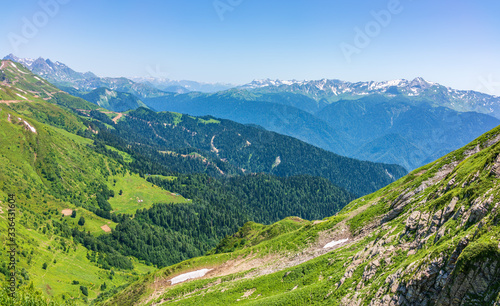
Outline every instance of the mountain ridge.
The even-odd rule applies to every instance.
[[[324,100],[328,103],[336,102],[341,99],[354,99],[373,94],[380,94],[392,97],[399,94],[408,97],[421,97],[431,101],[439,106],[444,106],[459,111],[475,111],[487,114],[493,114],[495,117],[500,118],[500,108],[498,108],[500,97],[487,94],[471,90],[457,90],[433,82],[429,82],[420,77],[410,80],[401,79],[378,82],[374,81],[362,82],[353,82],[343,81],[336,79],[325,79],[313,81],[292,81],[272,80],[268,79],[262,80],[255,80],[249,84],[243,85],[237,88],[260,92],[289,92],[302,93],[318,101]]]

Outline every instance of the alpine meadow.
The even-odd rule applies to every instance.
[[[327,1],[199,0],[189,1],[101,1],[33,0],[3,3],[4,16],[0,22],[0,124],[0,306],[251,305],[305,305],[380,306],[485,305],[500,306],[500,40],[499,2],[490,0],[474,2],[383,0]]]

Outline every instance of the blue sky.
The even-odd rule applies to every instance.
[[[297,79],[312,79],[333,78],[351,81],[386,80],[401,78],[411,79],[418,76],[459,89],[471,89],[500,95],[500,1],[366,0],[358,1],[328,0],[190,0],[137,1],[57,0],[21,1],[4,1],[2,18],[0,22],[0,55],[15,54],[21,57],[42,57],[60,61],[79,71],[91,71],[101,76],[161,76],[173,79],[188,79],[197,81],[243,83],[262,78]],[[26,21],[36,29],[27,33]],[[41,3],[48,3],[48,14]],[[381,19],[374,16],[374,12],[385,17]]]

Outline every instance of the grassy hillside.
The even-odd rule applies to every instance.
[[[0,63],[0,100],[7,101],[2,103],[14,104],[20,101],[27,101],[31,102],[42,101],[47,101],[64,107],[89,110],[100,108],[98,106],[79,98],[72,96],[67,93],[62,91],[47,81],[33,74],[21,64],[13,62],[9,60],[2,60]]]
[[[186,203],[190,202],[181,195],[167,191],[149,182],[135,174],[128,173],[124,175],[118,175],[109,177],[109,187],[115,191],[115,196],[109,200],[110,203],[115,213],[121,213],[134,214],[137,209],[146,209],[151,207],[155,203]],[[119,194],[121,190],[123,194]]]
[[[339,305],[387,305],[391,304],[428,305],[497,305],[500,301],[500,210],[500,128],[496,128],[463,148],[413,172],[381,190],[352,202],[335,216],[314,222],[287,219],[270,226],[247,224],[237,233],[227,238],[208,256],[196,258],[168,267],[143,278],[107,301],[105,305],[160,305],[174,303],[178,305],[210,305],[233,304],[256,305],[293,305],[316,304]],[[205,277],[173,285],[169,282],[173,277],[203,268],[210,269]],[[295,222],[294,226],[285,226],[290,222]]]
[[[57,112],[68,120],[67,129],[75,130],[84,126],[61,109],[55,109],[47,102],[38,102],[32,108],[22,102],[16,108],[23,112],[19,113],[0,103],[0,138],[2,142],[0,149],[0,197],[2,240],[6,241],[7,225],[7,193],[15,193],[17,200],[16,233],[19,253],[17,267],[20,284],[26,285],[31,283],[45,295],[56,301],[73,298],[79,304],[86,304],[88,299],[93,299],[102,291],[100,287],[105,281],[108,289],[122,285],[136,278],[138,274],[149,272],[154,269],[134,260],[135,270],[124,271],[104,269],[89,260],[90,251],[73,240],[67,228],[76,228],[96,236],[104,235],[103,224],[113,229],[117,224],[97,216],[89,210],[97,207],[95,193],[101,186],[106,184],[105,178],[122,169],[120,165],[107,157],[97,154],[87,147],[88,141],[66,131],[51,127],[26,116],[45,109],[46,113],[37,116],[49,118]],[[69,216],[62,217],[62,211],[67,209],[76,211],[76,219]],[[80,286],[88,287],[88,297],[82,294]],[[84,217],[86,223],[82,226],[77,223],[80,217]],[[8,273],[3,259],[2,273]],[[73,285],[73,280],[77,280],[81,285]],[[2,258],[7,253],[4,245]]]
[[[61,89],[75,96],[86,100],[106,109],[113,111],[120,112],[138,108],[139,107],[148,107],[140,100],[135,96],[131,94],[108,89],[103,87],[93,90],[89,92],[83,92],[76,89],[72,87],[64,87],[60,86]]]

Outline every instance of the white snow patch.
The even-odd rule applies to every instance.
[[[27,98],[18,93],[15,94],[22,98],[26,100],[27,100]]]
[[[392,179],[394,179],[394,177],[386,168],[385,170],[386,174]]]
[[[333,242],[328,243],[323,247],[324,249],[333,247],[340,244],[347,242],[350,239],[348,238],[344,238],[346,239],[337,240],[331,241]]]
[[[188,280],[205,276],[205,274],[211,270],[212,269],[203,269],[195,271],[179,275],[171,279],[171,285],[172,285],[183,282]]]
[[[12,66],[19,72],[23,74],[28,74],[22,71],[12,62],[11,61],[11,66]]]
[[[24,124],[34,133],[36,133],[36,129],[32,126],[26,121],[24,119]]]
[[[281,84],[288,85],[292,85],[295,83],[292,81],[288,81],[285,80],[281,81]]]

